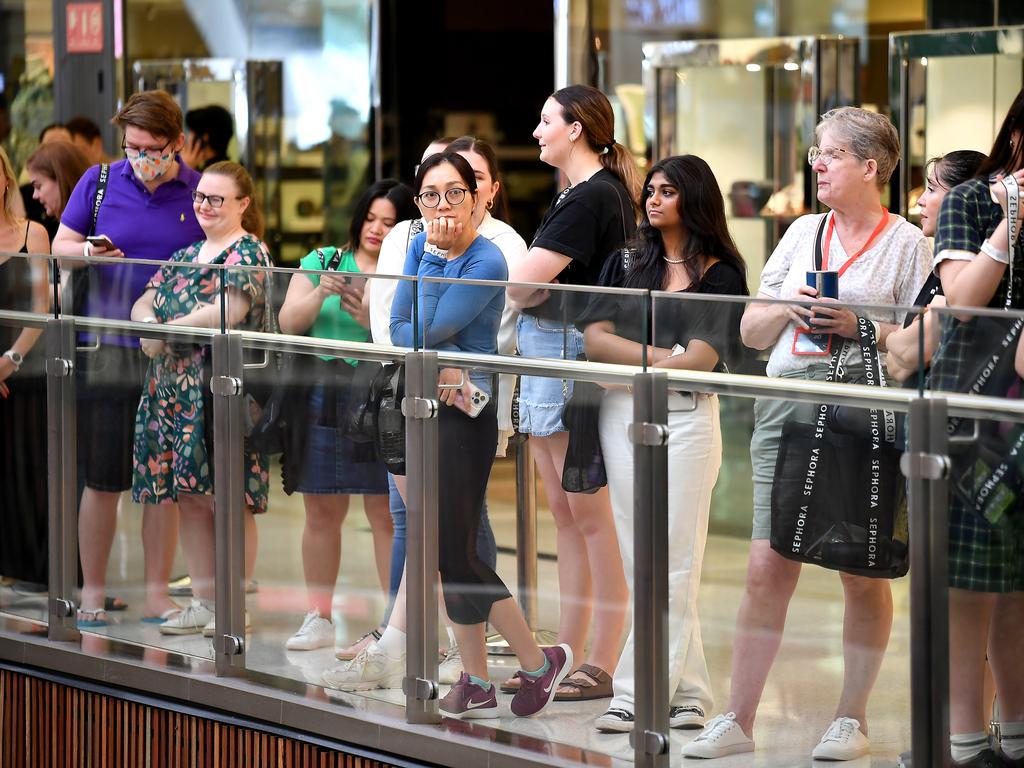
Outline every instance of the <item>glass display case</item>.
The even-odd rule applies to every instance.
[[[648,128],[653,140],[653,158],[694,152],[710,164],[726,196],[730,229],[748,264],[748,280],[752,292],[756,290],[764,262],[795,217],[818,209],[806,156],[819,115],[836,106],[858,104],[858,38],[833,36],[661,42],[644,45],[644,84]]]
[[[924,170],[928,159],[951,151],[969,149],[988,152],[1010,105],[1024,83],[1024,27],[1015,27],[892,34],[890,38],[890,95],[893,118],[900,131],[902,150],[896,187],[900,200],[892,208],[913,220],[918,212],[916,203],[924,185]]]
[[[234,116],[234,140],[227,153],[246,167],[252,175],[266,220],[266,240],[274,250],[291,237],[294,219],[286,208],[281,182],[282,168],[282,64],[278,61],[219,59],[181,59],[177,60],[138,60],[132,66],[132,84],[135,91],[162,89],[173,95],[185,113],[194,108],[212,105],[222,106]],[[319,168],[314,168],[313,186],[315,194],[306,207],[316,209],[311,230],[319,236],[323,229],[323,193]]]

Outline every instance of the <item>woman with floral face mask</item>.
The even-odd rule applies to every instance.
[[[120,257],[125,263],[92,268],[81,314],[125,321],[155,269],[150,265],[132,265],[132,260],[168,260],[176,251],[205,238],[193,212],[192,196],[201,176],[182,162],[179,153],[185,141],[182,111],[170,95],[160,90],[134,94],[111,121],[125,132],[122,147],[126,158],[107,166],[94,166],[79,180],[65,208],[52,249],[64,268],[84,267],[83,256]],[[79,513],[79,538],[83,577],[79,617],[82,626],[105,625],[105,574],[115,530],[118,498],[132,486],[132,444],[135,414],[141,394],[145,367],[137,338],[108,334],[99,338],[83,333],[79,343],[96,348],[82,355],[76,366],[79,403],[78,444],[85,475]],[[176,545],[178,516],[176,508],[146,506],[143,521],[146,593],[142,620],[169,618],[178,608],[165,593]],[[114,247],[105,249],[89,245],[86,237],[104,234]],[[63,309],[71,311],[70,300]]]

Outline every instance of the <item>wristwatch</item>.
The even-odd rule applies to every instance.
[[[3,353],[3,356],[9,358],[13,364],[15,371],[19,370],[24,360],[22,355],[12,348]]]

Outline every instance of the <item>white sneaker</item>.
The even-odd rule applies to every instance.
[[[463,663],[460,650],[457,644],[453,643],[450,647],[444,660],[439,664],[438,671],[438,683],[445,685],[454,685],[458,682],[463,671]]]
[[[385,654],[375,642],[363,649],[353,660],[345,662],[326,672],[322,676],[323,684],[330,688],[345,691],[354,691],[371,690],[379,688],[401,688],[406,666],[405,656],[399,659],[392,659]]]
[[[204,637],[212,638],[216,635],[215,620],[213,614],[208,623],[203,628],[202,633]],[[251,632],[251,626],[250,617],[247,610],[244,615],[245,627],[245,632]]]
[[[204,631],[204,627],[209,623],[214,621],[214,612],[199,600],[193,599],[181,612],[159,625],[159,630],[161,634],[175,635],[198,634]]]
[[[694,740],[683,747],[681,753],[684,757],[693,758],[716,758],[739,753],[751,752],[755,749],[753,740],[747,737],[740,726],[735,722],[735,713],[730,712],[723,715],[719,715],[709,721],[701,732]]]
[[[335,636],[334,626],[332,622],[320,616],[318,610],[315,609],[307,613],[298,631],[286,641],[286,650],[313,650],[325,647],[333,647]]]
[[[812,752],[812,759],[841,761],[852,760],[866,755],[870,749],[870,743],[867,737],[860,729],[860,722],[854,718],[840,717],[833,721]]]

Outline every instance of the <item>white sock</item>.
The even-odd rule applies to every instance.
[[[448,626],[446,627],[449,640],[449,648],[457,647],[457,641],[452,626]]]
[[[979,754],[989,746],[988,738],[985,732],[975,732],[960,734],[951,734],[950,740],[951,746],[951,752],[953,760],[959,763],[966,762]]]
[[[390,658],[395,660],[402,659],[406,656],[406,652],[407,642],[406,633],[394,627],[389,625],[385,630],[381,637],[377,642],[378,647]]]
[[[1000,725],[1000,747],[1002,752],[1008,757],[1015,760],[1024,759],[1024,721],[1015,721],[1013,722],[1002,722]]]

